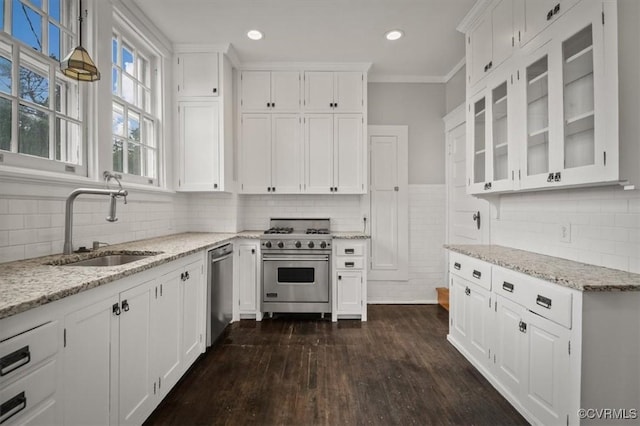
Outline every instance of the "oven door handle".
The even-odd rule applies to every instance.
[[[262,259],[264,261],[329,261],[329,255],[323,255],[321,256],[263,256]]]

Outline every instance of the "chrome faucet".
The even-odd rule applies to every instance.
[[[65,217],[65,236],[63,250],[63,254],[67,255],[73,252],[72,236],[73,220],[73,203],[78,196],[83,194],[94,195],[107,195],[111,196],[109,214],[105,219],[110,222],[117,222],[116,211],[116,201],[117,197],[123,197],[126,205],[127,199],[128,191],[124,190],[117,176],[109,172],[105,171],[103,175],[106,183],[113,179],[117,181],[119,185],[119,189],[104,189],[82,188],[76,189],[69,194],[66,200]]]

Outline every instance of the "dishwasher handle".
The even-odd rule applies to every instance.
[[[212,265],[214,263],[220,262],[229,258],[232,257],[232,253],[230,253],[226,255],[221,257],[211,257],[211,261]]]

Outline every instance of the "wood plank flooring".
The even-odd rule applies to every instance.
[[[148,419],[144,425],[469,425],[527,425],[525,419],[446,341],[448,313],[436,305],[370,305],[368,323],[344,319],[336,323],[309,316],[283,316],[258,322],[246,320],[231,325],[222,339],[200,358]]]

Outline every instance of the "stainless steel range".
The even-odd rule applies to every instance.
[[[261,236],[262,266],[262,313],[280,312],[331,313],[331,236],[329,231],[330,219],[271,219],[270,224],[271,228]]]

